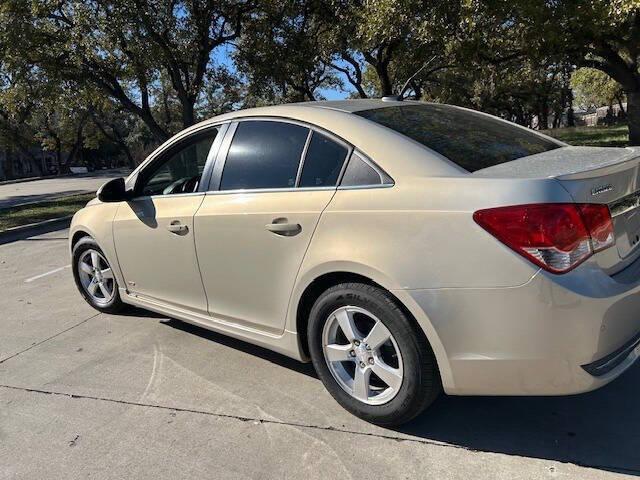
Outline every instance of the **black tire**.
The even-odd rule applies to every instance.
[[[110,301],[106,303],[99,303],[95,302],[82,285],[78,269],[79,260],[84,252],[90,249],[95,250],[101,254],[106,261],[106,256],[95,240],[90,237],[84,237],[78,241],[73,248],[72,257],[72,269],[76,287],[86,302],[98,311],[106,313],[116,313],[121,311],[127,306],[122,301],[119,294],[117,279],[113,278],[115,292]]]
[[[386,426],[395,426],[408,422],[418,415],[436,399],[442,390],[440,377],[435,356],[423,333],[398,305],[392,295],[380,288],[371,285],[359,283],[344,283],[332,287],[321,294],[311,309],[308,326],[309,351],[317,374],[329,392],[340,405],[353,414],[371,423]],[[371,405],[355,398],[341,387],[332,374],[325,360],[322,344],[322,334],[324,326],[332,312],[344,306],[360,307],[372,313],[384,324],[395,339],[403,360],[403,378],[400,388],[394,397],[386,403],[379,405]]]

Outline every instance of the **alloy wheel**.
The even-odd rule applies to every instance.
[[[331,373],[342,389],[356,399],[370,405],[380,405],[393,399],[397,394],[403,382],[403,362],[398,344],[389,330],[376,316],[363,308],[352,306],[344,306],[331,313],[324,325],[322,337],[322,346],[325,360]]]
[[[102,254],[96,250],[92,249],[88,249],[79,257],[77,267],[80,281],[84,290],[90,297],[92,301],[99,305],[106,305],[112,300],[115,294],[116,285],[112,270],[108,263]]]

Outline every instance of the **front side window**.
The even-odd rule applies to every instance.
[[[411,104],[360,111],[355,114],[396,131],[439,153],[454,163],[470,172],[515,160],[519,158],[559,148],[560,145],[533,132],[479,113],[445,105],[430,104]]]
[[[140,195],[165,195],[181,193],[189,193],[197,191],[202,174],[213,142],[219,130],[213,129],[187,140],[172,148],[160,158],[155,161],[142,171],[137,189]]]
[[[339,144],[318,132],[314,132],[307,150],[302,170],[299,185],[301,187],[312,187],[335,186],[349,150],[344,146]]]
[[[276,188],[295,188],[297,173],[309,131],[307,128],[297,125],[273,121],[243,121],[238,124],[225,162],[220,185],[221,190]]]

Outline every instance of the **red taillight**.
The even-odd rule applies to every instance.
[[[615,239],[612,220],[608,206],[596,204],[529,204],[488,209],[475,212],[473,218],[478,224],[502,242],[537,265],[554,273],[566,273],[584,261],[596,252],[603,250],[615,244]]]

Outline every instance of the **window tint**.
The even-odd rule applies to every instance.
[[[430,104],[387,107],[356,112],[361,116],[398,132],[441,154],[457,165],[471,172],[517,159],[523,157],[559,148],[557,144],[535,133],[478,113],[459,109],[451,106]]]
[[[141,183],[138,191],[143,195],[156,195],[182,193],[187,193],[197,191],[200,179],[204,169],[211,146],[217,133],[217,129],[214,129],[178,145],[151,164],[141,172]]]
[[[221,179],[220,190],[268,188],[285,188],[294,187],[302,153],[308,134],[308,129],[297,125],[270,121],[245,121],[239,123],[229,150]]]
[[[381,177],[376,170],[367,163],[357,154],[353,153],[350,159],[341,182],[341,186],[355,186],[378,185],[382,183]]]
[[[314,131],[305,158],[301,175],[299,186],[304,187],[334,186],[337,182],[339,175],[348,152],[347,148],[331,140],[327,137]]]

